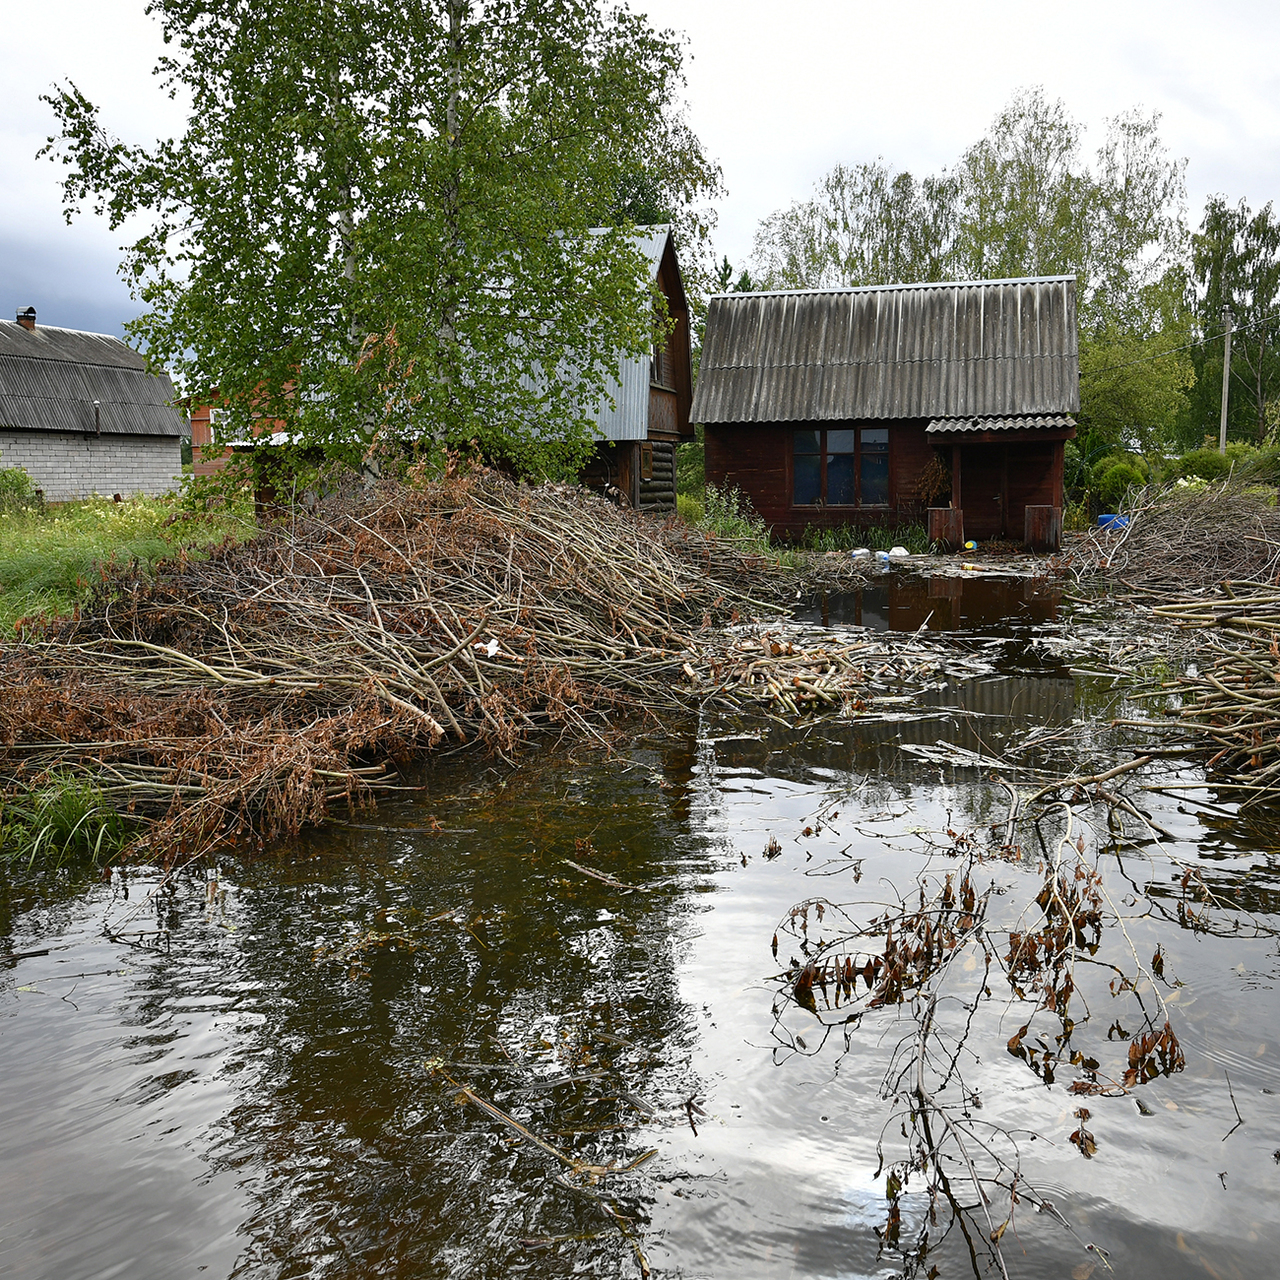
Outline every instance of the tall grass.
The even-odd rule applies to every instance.
[[[70,612],[100,575],[100,566],[107,563],[126,564],[136,560],[148,565],[181,549],[207,545],[246,527],[244,514],[228,511],[216,515],[184,513],[175,494],[153,499],[137,498],[117,503],[100,497],[48,507],[7,504],[0,506],[0,634],[12,634],[16,622],[26,617]]]
[[[130,838],[130,826],[94,785],[70,775],[54,774],[41,786],[21,796],[0,799],[0,861],[55,866],[77,858],[101,862],[116,854]]]
[[[709,484],[705,490],[699,527],[737,544],[743,548],[769,553],[771,549],[768,528],[763,518],[755,512],[748,497],[738,488],[721,489]]]
[[[856,548],[864,548],[874,551],[887,551],[896,546],[903,546],[910,554],[927,554],[933,549],[924,526],[916,524],[904,524],[884,527],[844,524],[830,527],[807,526],[799,542],[803,549],[817,552],[850,551]]]

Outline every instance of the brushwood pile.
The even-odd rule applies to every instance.
[[[146,819],[135,851],[166,858],[238,841],[264,842],[321,820],[335,803],[366,805],[411,757],[468,745],[507,755],[531,731],[602,733],[615,713],[673,707],[692,634],[752,609],[767,609],[783,572],[774,558],[742,551],[679,524],[642,518],[571,486],[526,486],[480,471],[421,486],[389,482],[372,494],[352,485],[244,543],[224,545],[203,558],[182,557],[151,572],[112,570],[80,612],[0,649],[0,786],[12,793],[55,774],[89,780],[120,810]]]

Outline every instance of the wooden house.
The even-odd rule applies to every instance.
[[[34,307],[19,309],[16,321],[0,321],[0,467],[23,468],[49,501],[62,501],[86,497],[94,493],[153,496],[174,488],[182,473],[181,439],[189,433],[186,416],[174,407],[175,391],[167,375],[152,373],[144,357],[116,337],[37,324]]]
[[[973,539],[1012,538],[1045,549],[1060,541],[1065,440],[1074,437],[1079,400],[1075,277],[1044,278],[723,295],[710,300],[692,419],[705,427],[707,483],[740,488],[774,531],[793,537],[809,526],[889,525],[930,516],[931,536],[950,543]]]
[[[649,284],[662,293],[672,325],[665,341],[646,356],[619,359],[618,374],[609,389],[613,403],[603,400],[593,415],[600,440],[582,475],[584,484],[617,492],[634,508],[658,512],[673,511],[676,505],[675,446],[693,439],[691,423],[692,381],[689,312],[670,226],[639,227],[636,240],[649,267]]]

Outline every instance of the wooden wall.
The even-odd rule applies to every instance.
[[[674,512],[676,504],[675,444],[667,441],[646,442],[600,442],[579,476],[584,485],[641,510],[662,514]]]
[[[839,422],[817,424],[717,425],[704,427],[706,482],[722,488],[737,487],[751,499],[753,506],[775,532],[794,537],[810,525],[823,527],[854,523],[863,526],[891,525],[924,519],[918,492],[921,474],[935,452],[926,436],[924,419],[897,422],[856,424]],[[792,428],[814,425],[830,429],[854,426],[889,426],[889,502],[886,506],[825,508],[792,505]]]

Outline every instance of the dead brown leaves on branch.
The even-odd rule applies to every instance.
[[[683,662],[699,632],[764,608],[786,573],[776,562],[687,529],[624,511],[570,486],[525,487],[490,472],[419,484],[386,483],[371,495],[351,486],[252,540],[145,574],[129,570],[110,572],[82,612],[0,651],[0,788],[20,789],[59,769],[91,778],[119,808],[148,818],[139,848],[161,858],[198,853],[226,840],[263,842],[323,819],[333,804],[364,805],[389,781],[391,764],[434,750],[466,745],[506,754],[531,732],[601,733],[614,713],[674,708],[689,696]]]

